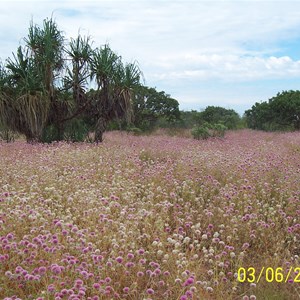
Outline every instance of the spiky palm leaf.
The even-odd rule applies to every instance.
[[[28,55],[28,52],[19,47],[16,55],[14,55],[14,59],[8,59],[6,67],[9,71],[7,77],[8,85],[5,93],[3,91],[1,96],[2,110],[1,117],[10,128],[26,135],[28,141],[37,141],[40,139],[42,131],[47,119],[50,105],[48,94],[43,85],[43,81],[36,62],[33,58]]]
[[[13,54],[14,59],[8,58],[6,67],[10,72],[6,75],[10,83],[11,87],[15,89],[18,94],[23,94],[28,92],[37,91],[43,91],[44,88],[41,74],[39,72],[37,63],[30,57],[28,55],[28,51],[23,50],[20,46],[17,51],[17,54]]]
[[[23,124],[26,124],[32,135],[32,139],[38,141],[40,140],[43,129],[48,117],[48,113],[50,105],[50,102],[47,96],[45,98],[45,94],[41,92],[37,92],[34,94],[27,94],[23,95],[16,99],[16,109],[18,110],[20,119]]]
[[[78,107],[83,106],[86,101],[85,93],[86,79],[90,76],[89,69],[89,64],[92,51],[89,37],[83,37],[80,35],[75,39],[71,39],[68,49],[65,49],[65,51],[71,59],[72,69],[68,67],[67,70],[67,75],[65,78],[65,87],[68,89],[70,86],[73,90],[73,97]]]
[[[54,88],[55,72],[60,70],[63,65],[63,54],[64,38],[62,34],[58,29],[57,25],[53,19],[45,19],[43,23],[43,27],[41,29],[38,25],[34,25],[32,21],[29,28],[28,38],[24,38],[28,48],[31,50],[31,54],[34,59],[39,67],[40,73],[42,74],[44,83],[50,97],[53,97],[54,93]]]
[[[108,45],[105,46],[95,51],[91,61],[91,74],[93,78],[95,78],[98,85],[98,89],[94,103],[95,114],[97,115],[97,119],[95,139],[99,138],[100,142],[102,139],[102,134],[104,131],[108,122],[115,118],[121,118],[125,117],[129,122],[132,114],[131,103],[132,91],[135,86],[140,84],[141,73],[136,64],[128,64],[124,66],[121,60],[121,57],[116,54],[110,49]]]
[[[92,56],[90,64],[91,72],[91,77],[96,79],[97,84],[99,89],[107,89],[109,84],[113,83],[114,78],[116,69],[119,63],[120,63],[121,57],[120,57],[110,49],[109,45],[104,45],[103,47],[95,49]]]
[[[140,85],[142,74],[139,68],[136,64],[132,63],[128,63],[124,67],[123,64],[119,66],[119,72],[117,73],[115,85],[115,91],[117,100],[117,104],[124,113],[127,122],[131,122],[133,112],[132,109],[132,99],[135,88]]]

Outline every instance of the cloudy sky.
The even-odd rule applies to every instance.
[[[76,37],[79,30],[82,35],[91,35],[95,47],[107,43],[127,62],[137,61],[144,74],[146,85],[166,92],[179,101],[181,110],[195,109],[200,110],[209,105],[216,105],[234,109],[241,114],[256,102],[267,100],[282,90],[300,89],[300,1],[247,1],[243,0],[235,1],[224,0],[214,1],[190,0],[125,0],[121,1],[107,0],[71,0],[10,1],[0,0],[1,7],[0,16],[0,58],[4,64],[7,57],[11,57],[27,34],[30,21],[39,24],[46,18],[52,15],[67,38]]]

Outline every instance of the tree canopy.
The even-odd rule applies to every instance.
[[[240,117],[237,112],[236,112],[232,109],[227,109],[222,107],[216,106],[207,106],[205,110],[200,113],[200,120],[202,120],[206,122],[211,124],[215,124],[219,123],[224,125],[225,126],[229,129],[236,129],[240,120]]]
[[[170,125],[180,118],[179,103],[168,94],[163,91],[158,92],[155,88],[151,88],[144,86],[139,86],[135,91],[135,95],[133,99],[133,104],[134,118],[133,122],[135,126],[144,130],[153,128],[160,120],[160,122],[164,121]]]
[[[283,91],[275,96],[269,99],[268,102],[255,103],[252,108],[246,111],[245,114],[248,126],[253,129],[268,130],[300,130],[300,91],[291,91]]]

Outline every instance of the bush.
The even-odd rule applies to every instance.
[[[210,137],[224,137],[227,127],[222,124],[219,123],[215,124],[204,123],[202,126],[197,126],[192,129],[191,134],[193,135],[194,139],[206,139]]]
[[[225,132],[227,129],[227,127],[222,124],[218,123],[219,124],[213,124],[212,127],[212,132],[211,136],[216,137],[224,137],[225,133]]]
[[[88,139],[89,130],[89,126],[85,123],[83,119],[72,119],[65,123],[63,128],[61,128],[61,131],[53,124],[46,126],[43,131],[42,136],[42,142],[46,143],[50,143],[56,141],[65,140],[69,142],[82,142]]]
[[[81,142],[85,141],[88,136],[89,132],[89,128],[88,127],[82,119],[73,119],[68,122],[64,133],[64,138],[66,141],[75,142]]]
[[[193,135],[194,139],[198,139],[198,140],[202,139],[206,139],[210,137],[210,133],[208,128],[204,126],[197,126],[192,129],[191,134]]]
[[[47,126],[43,129],[41,141],[44,143],[51,143],[51,142],[60,140],[59,135],[59,133],[57,127],[52,124]]]

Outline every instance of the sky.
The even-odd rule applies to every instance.
[[[41,25],[44,19],[52,16],[67,39],[76,38],[78,34],[91,36],[94,48],[109,43],[110,47],[127,62],[137,62],[144,75],[145,85],[164,91],[179,102],[181,110],[202,110],[209,105],[219,106],[236,110],[241,115],[256,102],[266,101],[283,90],[300,90],[300,1],[265,1],[225,0],[213,1],[191,0],[89,0],[61,0],[11,1],[0,0],[1,7],[0,16],[0,56],[2,63],[15,52],[19,45],[24,45],[23,38],[27,36],[30,22]]]

